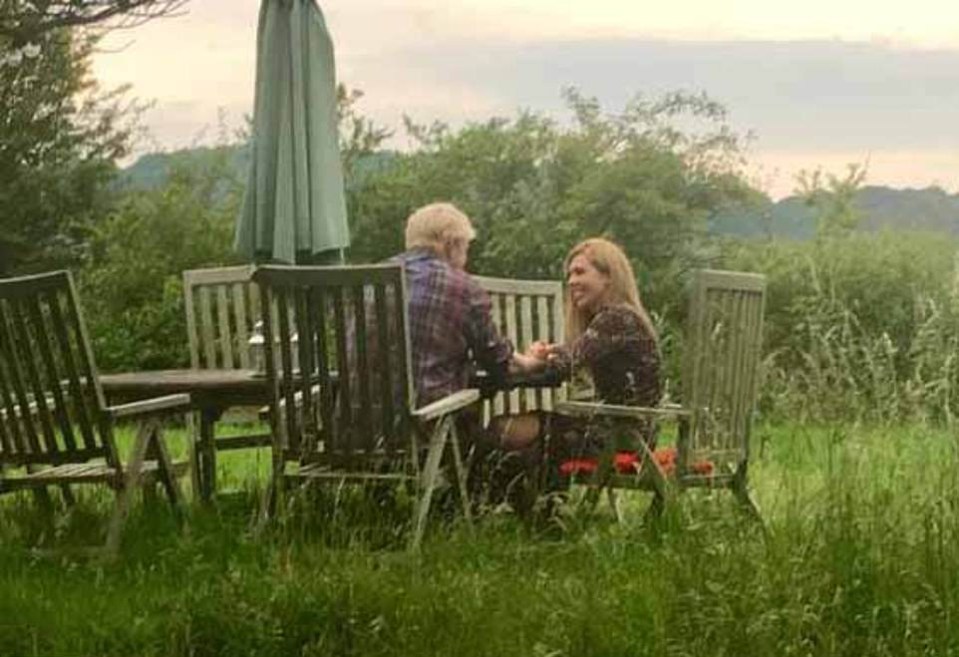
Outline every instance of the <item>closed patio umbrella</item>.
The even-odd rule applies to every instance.
[[[257,64],[250,173],[242,208],[236,225],[235,248],[240,254],[258,262],[307,263],[341,261],[343,249],[349,245],[342,170],[338,146],[335,73],[333,47],[322,13],[314,0],[263,0],[260,10],[257,39]]]

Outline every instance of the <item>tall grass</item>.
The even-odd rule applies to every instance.
[[[0,558],[0,655],[420,655],[945,655],[959,651],[959,629],[953,619],[959,604],[959,466],[954,435],[918,425],[886,429],[825,428],[765,426],[756,433],[762,448],[752,478],[769,527],[767,535],[736,513],[727,493],[688,493],[659,526],[642,526],[639,520],[645,499],[637,495],[622,527],[607,514],[529,530],[503,513],[484,517],[472,533],[459,524],[436,523],[419,558],[404,552],[408,508],[401,499],[392,511],[371,508],[370,498],[332,490],[307,502],[285,522],[260,537],[249,531],[256,487],[222,499],[217,510],[194,510],[189,532],[181,535],[161,509],[141,506],[130,522],[120,563],[108,567],[68,557],[35,557],[15,532],[27,523],[28,499],[4,506]],[[87,498],[65,533],[105,518],[104,500]]]
[[[959,255],[959,243],[945,235],[857,234],[812,242],[735,243],[727,245],[721,266],[766,273],[768,281],[764,372],[766,381],[761,391],[761,409],[775,417],[816,421],[860,421],[886,423],[915,421],[951,424],[959,407]]]

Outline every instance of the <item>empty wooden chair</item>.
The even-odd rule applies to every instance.
[[[673,480],[681,489],[693,487],[729,488],[746,511],[758,518],[759,511],[747,488],[750,435],[759,375],[763,323],[765,278],[757,274],[698,269],[694,274],[682,358],[681,403],[657,408],[646,408],[568,401],[557,405],[557,412],[580,416],[610,416],[677,420],[679,427]],[[645,445],[635,445],[635,458],[626,453],[605,453],[595,471],[578,478],[593,487],[596,494],[600,488],[639,488],[653,491],[656,496],[653,509],[661,509],[670,489],[667,474]]]
[[[177,480],[161,431],[162,415],[184,411],[189,405],[189,395],[174,395],[111,407],[105,403],[72,278],[67,271],[0,280],[0,494],[32,489],[39,502],[50,511],[48,488],[62,486],[69,501],[69,487],[78,484],[106,484],[117,492],[117,504],[108,528],[106,548],[115,553],[134,488],[148,481],[160,481],[175,509],[181,501]],[[141,421],[130,456],[125,465],[121,460],[114,439],[114,425],[120,419],[137,419]]]
[[[262,352],[251,348],[250,340],[254,337],[260,317],[259,292],[251,279],[254,266],[239,266],[190,270],[183,272],[183,289],[191,367],[198,370],[227,369],[253,370],[262,368]],[[209,413],[196,412],[193,419],[195,434],[193,458],[195,485],[202,499],[210,500],[216,490],[216,456],[218,451],[262,447],[270,445],[270,432],[256,431],[216,437],[215,427],[219,417]]]
[[[456,425],[457,413],[479,400],[479,391],[466,389],[418,409],[414,395],[404,272],[400,264],[344,267],[259,267],[252,275],[261,292],[261,314],[265,331],[266,374],[272,390],[273,458],[272,505],[276,505],[289,483],[316,482],[408,482],[415,485],[417,498],[411,546],[415,549],[421,541],[440,467],[448,448],[466,517],[470,514]]]

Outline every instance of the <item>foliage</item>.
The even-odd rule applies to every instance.
[[[96,41],[60,30],[45,33],[27,47],[18,49],[11,40],[0,37],[0,215],[0,275],[61,267],[77,262],[82,255],[90,225],[106,213],[111,198],[107,184],[114,173],[114,160],[125,154],[132,127],[128,119],[135,118],[137,109],[123,104],[123,89],[108,93],[100,92],[90,74],[90,55]]]
[[[8,499],[0,508],[0,583],[0,653],[94,655],[483,655],[719,655],[894,656],[949,655],[959,650],[959,629],[952,618],[959,601],[956,574],[959,570],[959,465],[951,432],[906,425],[880,431],[838,427],[824,429],[792,424],[759,428],[769,447],[752,465],[751,477],[768,525],[765,535],[737,518],[726,493],[690,491],[661,527],[640,526],[646,495],[629,496],[625,526],[617,526],[607,512],[540,533],[525,530],[508,515],[485,515],[473,532],[435,525],[419,559],[403,551],[403,527],[385,547],[381,537],[397,527],[398,515],[362,512],[362,497],[347,487],[334,487],[316,504],[304,504],[301,518],[273,531],[255,535],[249,524],[258,500],[254,487],[221,499],[218,511],[194,509],[188,532],[178,533],[165,508],[138,505],[129,524],[120,560],[110,565],[78,558],[65,549],[46,559],[27,549],[20,533],[41,525],[32,498]],[[85,498],[59,530],[59,546],[69,546],[75,533],[104,525],[111,507]]]
[[[403,221],[414,208],[439,198],[459,204],[473,219],[480,235],[471,253],[472,270],[489,274],[530,278],[558,277],[563,256],[572,244],[588,236],[606,235],[622,243],[633,260],[655,307],[675,297],[677,273],[702,260],[705,218],[725,203],[750,195],[739,174],[741,139],[727,130],[723,108],[704,96],[675,93],[652,101],[638,95],[620,114],[604,115],[596,101],[570,89],[565,96],[574,119],[570,127],[533,112],[524,112],[514,119],[493,119],[454,131],[442,124],[406,126],[419,147],[410,153],[397,155],[391,165],[350,196],[354,243],[351,252],[354,261],[378,260],[402,250]],[[701,133],[677,128],[685,122],[704,125]]]
[[[959,374],[953,354],[959,343],[959,261],[955,260],[959,242],[942,236],[885,232],[878,234],[857,233],[810,242],[727,242],[721,264],[728,268],[763,272],[769,281],[766,314],[766,385],[763,390],[764,409],[791,416],[833,421],[844,417],[888,423],[916,417],[944,421],[953,419],[959,404]]]
[[[817,218],[816,237],[821,240],[849,235],[860,223],[861,215],[855,203],[856,195],[866,177],[867,168],[856,164],[849,164],[846,177],[840,178],[833,174],[823,174],[821,168],[813,171],[801,171],[798,176],[798,195],[807,205],[815,210]]]
[[[0,0],[0,38],[8,38],[20,44],[34,41],[48,32],[69,27],[130,28],[155,18],[171,15],[186,4],[186,0]]]
[[[182,165],[174,169],[168,183],[154,190],[126,193],[106,220],[99,223],[90,243],[90,259],[81,276],[83,300],[100,366],[104,369],[153,369],[187,365],[188,361],[181,281],[182,272],[187,269],[226,264],[237,258],[232,252],[233,227],[244,185],[235,175],[226,151],[218,151],[204,161],[204,167]]]

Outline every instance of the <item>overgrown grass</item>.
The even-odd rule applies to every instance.
[[[193,509],[187,533],[180,534],[163,506],[139,505],[129,523],[120,562],[106,566],[68,556],[35,556],[26,542],[33,504],[29,498],[9,500],[3,507],[0,558],[0,654],[7,655],[557,655],[942,655],[959,652],[959,632],[953,618],[959,606],[959,459],[953,434],[916,425],[899,428],[773,426],[758,429],[752,483],[769,525],[766,534],[736,513],[727,493],[688,493],[657,528],[639,524],[644,499],[637,495],[625,525],[617,526],[607,512],[529,531],[508,514],[487,515],[472,533],[459,524],[435,523],[419,558],[405,552],[408,507],[402,498],[382,514],[369,498],[334,490],[297,502],[295,512],[262,536],[250,531],[258,487],[249,478],[238,492],[221,498],[217,510]],[[108,499],[88,496],[62,528],[61,543],[88,537],[105,521]],[[250,452],[221,460],[224,474],[248,471],[258,456]]]

